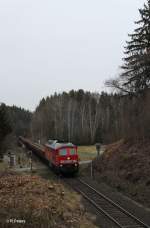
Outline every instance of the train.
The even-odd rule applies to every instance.
[[[57,173],[67,174],[77,174],[79,170],[79,158],[78,153],[77,146],[72,143],[68,142],[64,142],[59,140],[48,140],[48,141],[45,145],[41,145],[37,143],[32,142],[32,141],[21,136],[19,138],[19,144],[23,144],[24,145],[30,150],[34,153],[45,162],[47,163],[49,167]]]

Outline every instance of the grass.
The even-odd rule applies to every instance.
[[[8,167],[8,165],[4,162],[0,162],[0,171],[5,171]]]
[[[80,146],[78,147],[78,151],[79,157],[81,161],[87,160],[91,160],[95,158],[97,156],[97,152],[95,146],[93,145],[89,145],[91,146]]]
[[[80,210],[82,210],[83,215],[79,215],[81,216],[81,221],[79,227],[81,228],[85,228],[89,227],[94,228],[99,228],[95,225],[94,224],[96,220],[96,216],[92,214],[87,212],[82,202],[82,197],[79,195],[74,191],[70,189],[66,189],[67,191],[67,195],[69,200],[66,203],[66,205],[70,208],[72,208],[72,210],[79,210],[78,207],[78,203],[80,203]]]

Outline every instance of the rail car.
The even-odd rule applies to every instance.
[[[79,162],[77,150],[77,146],[71,143],[59,142],[61,141],[55,140],[50,140],[44,145],[40,145],[31,141],[30,140],[20,136],[19,138],[19,142],[25,145],[28,149],[32,151],[39,157],[49,165],[49,167],[50,167],[58,173],[62,173],[67,174],[68,173],[74,174],[78,172],[79,168]]]

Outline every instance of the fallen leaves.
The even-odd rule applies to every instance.
[[[0,213],[0,225],[5,224],[6,220],[13,218],[23,218],[26,220],[26,224],[22,225],[22,227],[29,227],[34,225],[34,227],[55,227],[59,228],[66,227],[80,227],[79,225],[83,216],[83,211],[80,206],[78,201],[73,205],[69,204],[70,199],[68,195],[68,191],[60,184],[53,181],[47,181],[37,176],[25,175],[21,175],[13,174],[8,173],[1,176],[0,181],[0,206],[1,204]]]

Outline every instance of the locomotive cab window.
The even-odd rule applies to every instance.
[[[74,148],[70,148],[70,155],[75,155],[76,154],[76,150]]]
[[[67,154],[67,150],[65,149],[60,149],[59,152],[60,156],[66,156]]]

